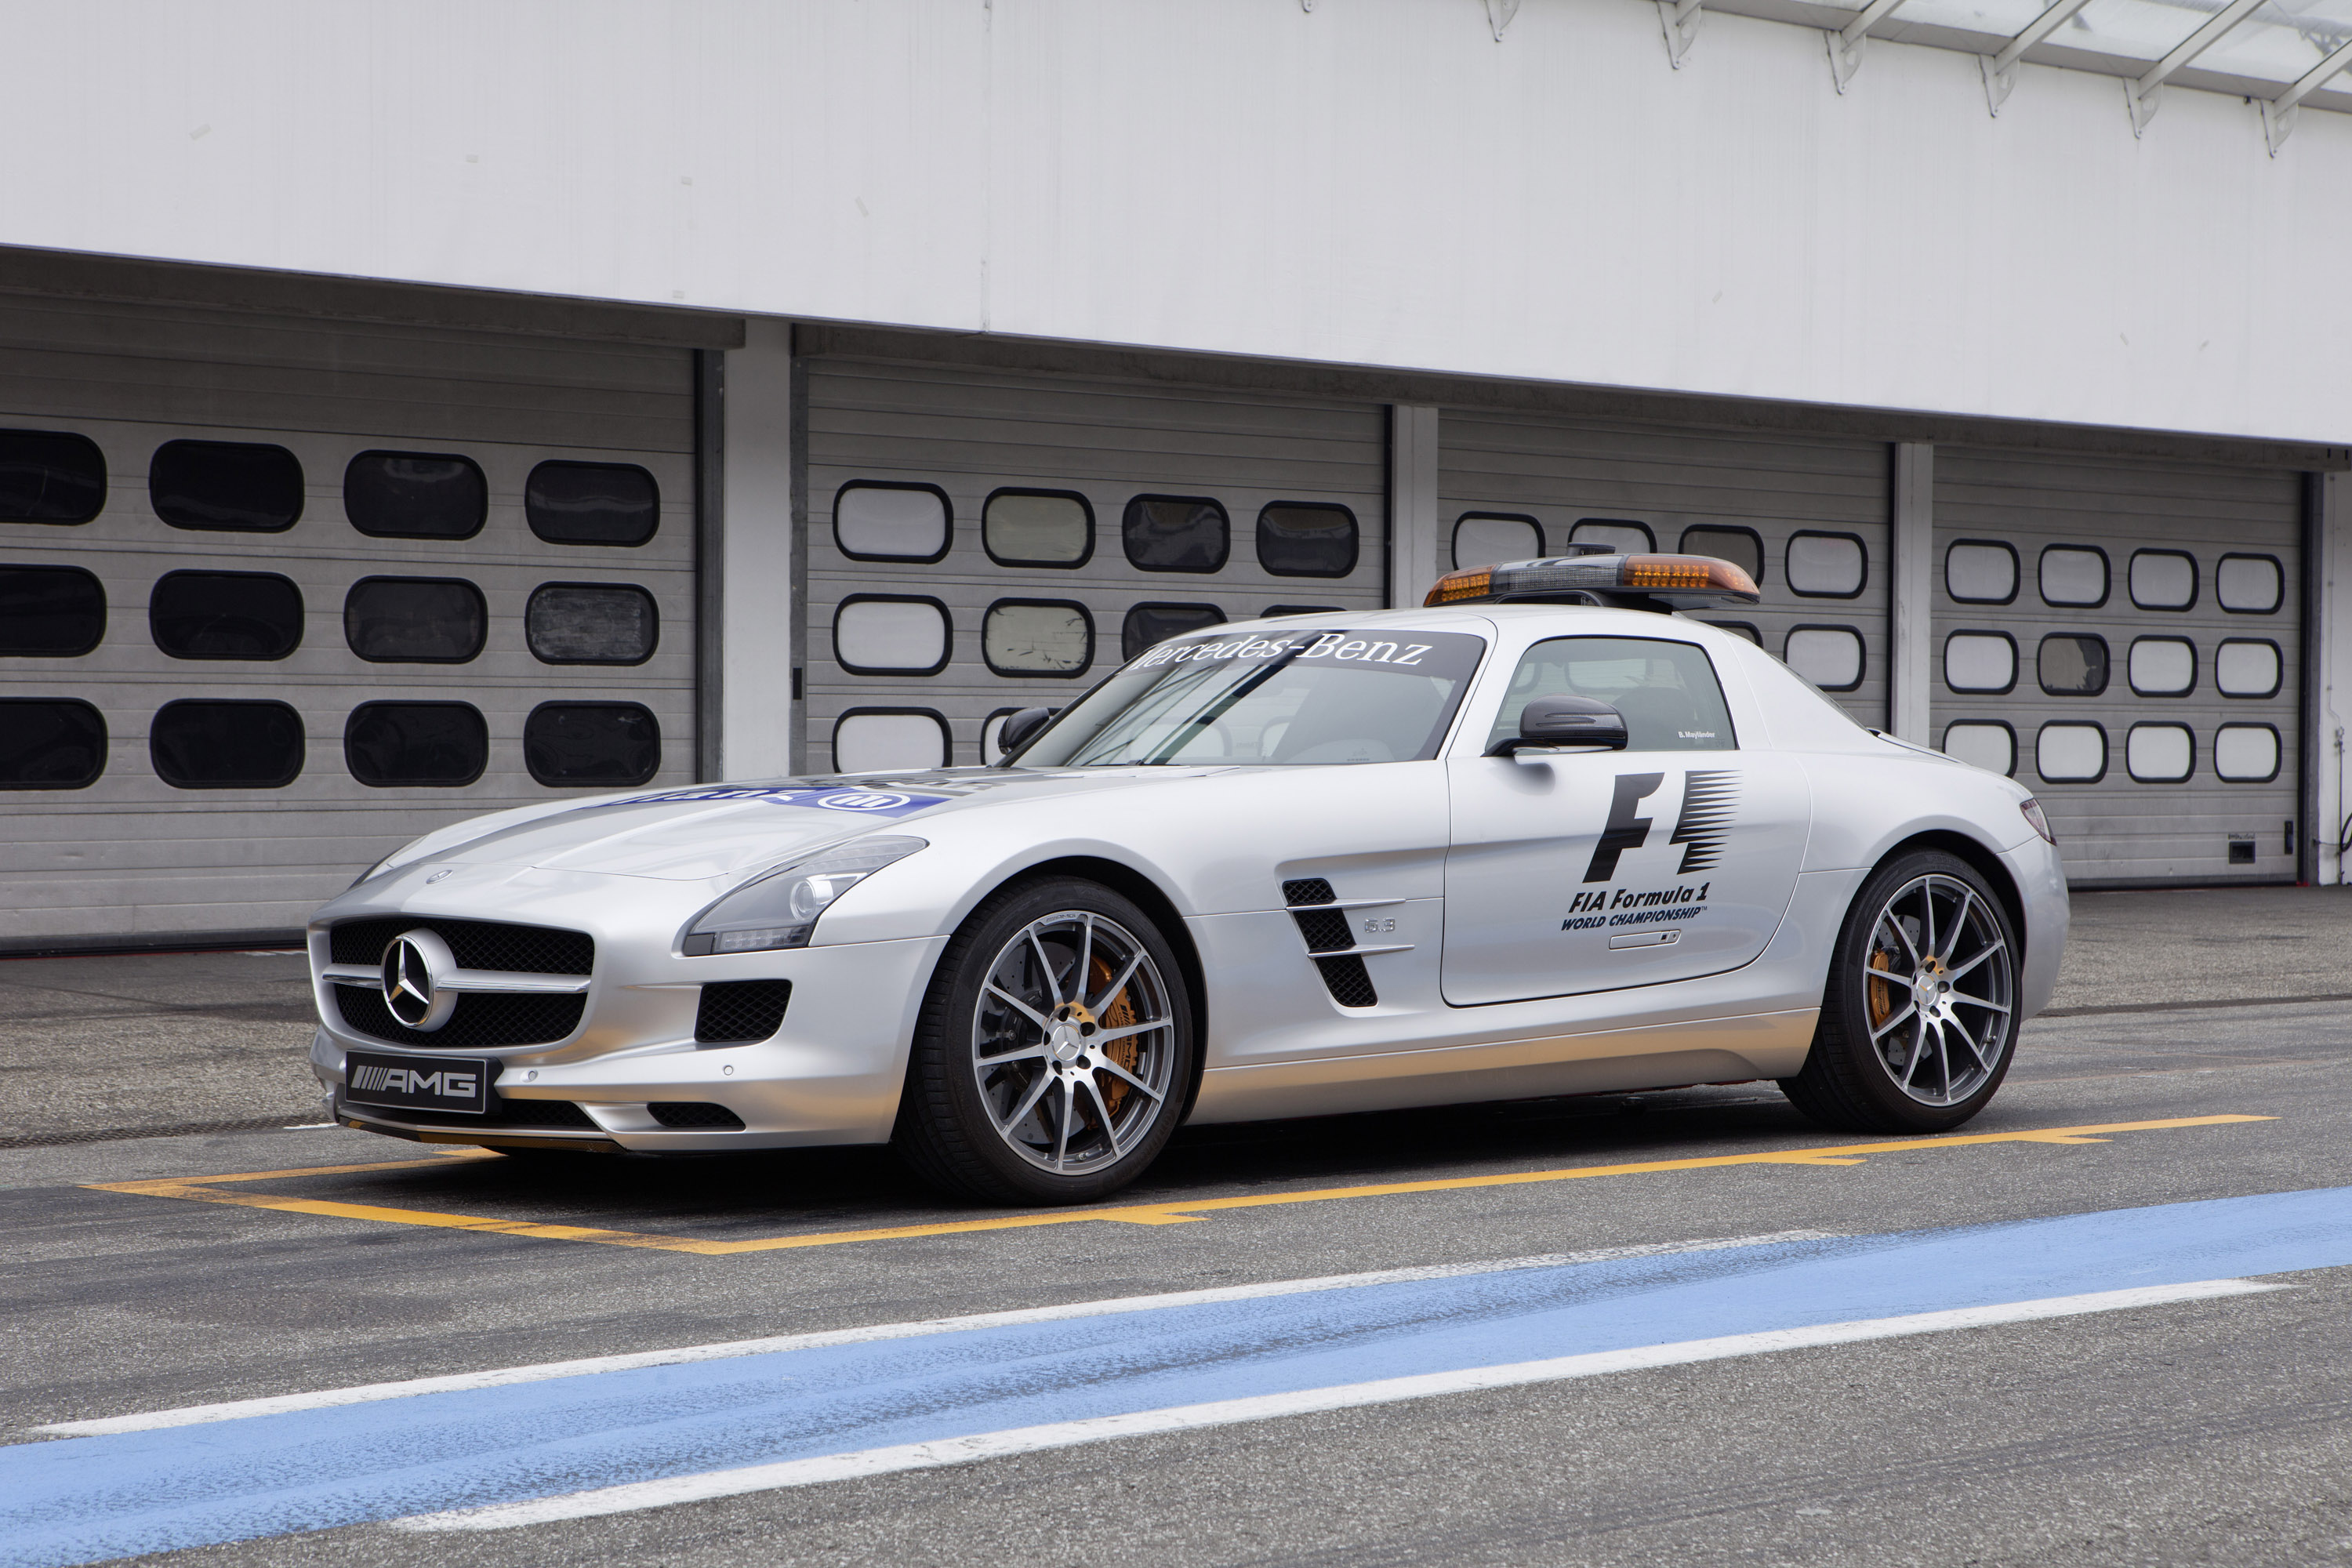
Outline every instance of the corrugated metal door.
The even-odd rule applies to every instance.
[[[814,360],[808,377],[806,766],[854,771],[992,761],[995,726],[1020,707],[1064,705],[1150,642],[1202,626],[1310,608],[1375,608],[1384,603],[1384,411],[1376,405],[1343,405],[1162,385],[841,360]]]
[[[1731,558],[1752,570],[1762,594],[1760,605],[1700,617],[1741,632],[1791,664],[1868,726],[1886,722],[1888,447],[1878,443],[1812,437],[1734,434],[1631,425],[1572,424],[1537,416],[1445,410],[1440,420],[1441,571],[1555,552],[1580,542],[1633,551],[1686,552]]]
[[[452,819],[598,787],[692,777],[692,359],[688,351],[391,326],[332,324],[222,311],[12,297],[0,310],[0,595],[18,633],[0,632],[0,814],[6,815],[0,941],[285,930],[404,839]],[[103,468],[86,507],[72,499],[94,458]]]
[[[2045,805],[2074,880],[2291,879],[2295,872],[2300,690],[2300,481],[2291,473],[1962,448],[1938,448],[1935,467],[1934,729],[1944,750],[2027,782]]]

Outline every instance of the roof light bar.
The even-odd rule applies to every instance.
[[[1732,562],[1700,555],[1593,553],[1513,562],[1454,572],[1440,578],[1423,602],[1427,606],[1509,600],[1547,599],[1604,603],[1613,600],[1644,600],[1677,608],[1729,601],[1754,604],[1760,598],[1759,589],[1748,573]]]

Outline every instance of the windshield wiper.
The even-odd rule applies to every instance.
[[[1296,643],[1238,683],[1227,694],[1179,732],[1158,754],[1142,759],[1139,765],[1170,765],[1175,753],[1302,652],[1307,645],[1303,641]]]

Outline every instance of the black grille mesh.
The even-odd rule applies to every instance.
[[[593,971],[594,942],[587,933],[537,926],[420,917],[392,917],[352,921],[334,926],[330,932],[331,959],[338,964],[378,964],[392,942],[405,932],[422,928],[437,935],[448,945],[458,966],[476,970],[586,976]]]
[[[653,1118],[666,1127],[675,1129],[700,1129],[741,1130],[745,1124],[733,1111],[721,1105],[705,1102],[650,1102],[648,1110]]]
[[[701,988],[696,1024],[696,1041],[703,1044],[755,1042],[768,1039],[779,1030],[793,989],[787,980],[710,983]]]
[[[1310,952],[1322,953],[1347,950],[1355,945],[1347,917],[1342,911],[1330,910],[1294,911],[1294,918]]]
[[[1377,1005],[1379,998],[1361,958],[1350,956],[1321,957],[1315,960],[1333,999],[1343,1007],[1368,1007]]]
[[[1283,892],[1286,905],[1297,906],[1329,904],[1336,901],[1336,894],[1327,879],[1290,879],[1283,883]]]
[[[341,1108],[353,1116],[440,1127],[488,1130],[553,1129],[600,1131],[595,1123],[576,1103],[559,1100],[508,1100],[499,1101],[495,1110],[483,1116],[438,1114],[405,1108],[378,1106],[344,1100]]]
[[[331,989],[344,1023],[357,1033],[393,1043],[446,1050],[548,1043],[564,1038],[579,1027],[585,1005],[585,995],[545,995],[475,993],[461,994],[447,1024],[430,1033],[411,1029],[394,1018],[378,988],[337,984]]]

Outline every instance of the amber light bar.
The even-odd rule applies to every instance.
[[[1424,600],[1426,605],[1581,595],[1645,597],[1680,607],[1726,600],[1756,603],[1760,595],[1752,576],[1736,563],[1717,558],[1685,554],[1588,554],[1507,563],[1455,572],[1440,578]]]

